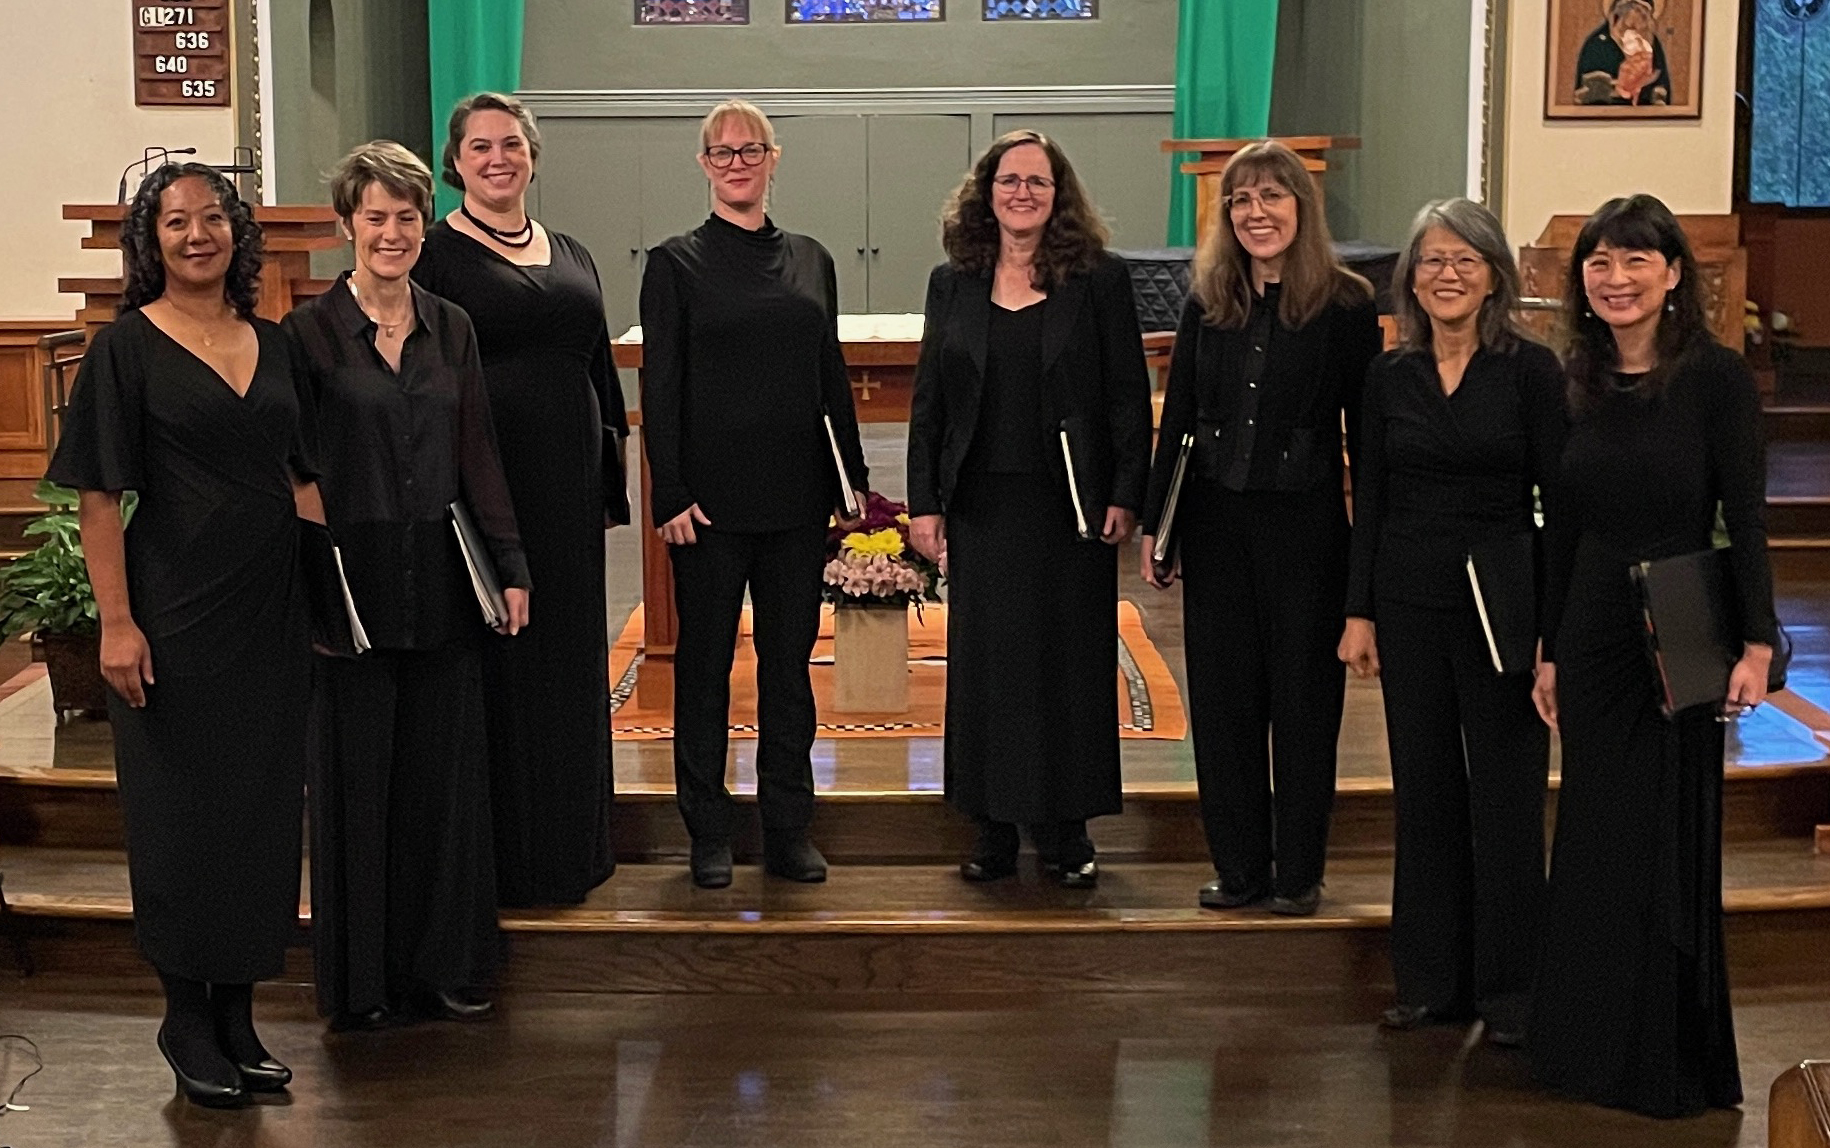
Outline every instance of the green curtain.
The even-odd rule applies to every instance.
[[[436,174],[445,140],[446,125],[452,108],[459,100],[480,91],[514,92],[520,85],[523,38],[524,0],[427,0],[431,117],[434,155],[430,158]],[[461,194],[440,181],[438,185],[438,205],[441,213],[455,209]]]
[[[1278,0],[1180,0],[1175,83],[1174,138],[1249,138],[1267,135],[1277,26]],[[1172,191],[1167,240],[1173,246],[1193,244],[1195,229],[1194,177],[1181,173],[1178,167],[1192,156],[1171,156]]]

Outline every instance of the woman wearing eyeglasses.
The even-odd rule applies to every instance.
[[[1118,547],[1133,532],[1149,463],[1149,386],[1128,270],[1103,247],[1108,232],[1058,144],[1034,131],[1015,131],[997,140],[967,174],[942,216],[947,260],[930,277],[909,434],[908,481],[913,542],[927,556],[948,562],[949,598],[945,762],[946,799],[979,825],[978,845],[960,873],[976,883],[1016,873],[1020,826],[1028,826],[1041,863],[1064,887],[1091,888],[1099,878],[1086,820],[1122,809],[1116,696]]]
[[[1564,441],[1562,368],[1552,351],[1523,337],[1514,320],[1520,281],[1501,226],[1488,209],[1459,197],[1430,204],[1418,214],[1394,275],[1401,346],[1377,359],[1368,373],[1354,487],[1352,558],[1340,659],[1359,677],[1381,676],[1396,807],[1396,867],[1391,944],[1398,999],[1381,1023],[1396,1030],[1483,1017],[1490,1042],[1515,1046],[1522,1039],[1545,886],[1543,819],[1550,739],[1532,704],[1531,626],[1519,659],[1497,672],[1466,568],[1469,553],[1480,554],[1492,613],[1507,593],[1535,606],[1537,536],[1532,491],[1550,486]]]
[[[1349,537],[1342,482],[1343,413],[1349,454],[1357,453],[1361,386],[1382,341],[1370,285],[1337,262],[1312,179],[1297,156],[1281,143],[1263,140],[1239,151],[1222,176],[1221,204],[1227,214],[1202,242],[1172,358],[1145,521],[1143,578],[1162,588],[1150,557],[1182,439],[1192,434],[1195,443],[1171,536],[1180,554],[1188,683],[1200,803],[1216,878],[1198,894],[1203,907],[1230,910],[1266,900],[1272,913],[1307,917],[1319,906],[1346,680],[1335,651],[1343,623]]]
[[[525,197],[540,154],[540,133],[530,110],[513,97],[483,92],[460,102],[450,116],[442,178],[464,192],[460,207],[427,230],[412,279],[464,309],[474,326],[503,465],[531,579],[539,587],[538,606],[515,638],[484,634],[484,687],[499,900],[509,906],[576,904],[615,870],[608,830],[612,785],[603,532],[630,519],[621,454],[627,427],[624,401],[610,358],[609,336],[595,264],[583,244],[530,218]]]
[[[825,424],[828,418],[860,505],[868,486],[849,380],[838,340],[836,272],[830,255],[815,239],[779,230],[766,213],[769,184],[780,155],[769,119],[751,103],[733,100],[715,107],[702,123],[699,163],[711,185],[714,210],[701,226],[650,250],[639,297],[644,340],[643,439],[649,462],[651,512],[672,559],[679,630],[675,658],[675,769],[677,800],[692,840],[691,879],[705,889],[730,885],[737,810],[725,786],[730,675],[746,589],[753,609],[760,727],[756,765],[766,872],[798,882],[823,882],[827,863],[807,836],[814,796],[810,753],[817,725],[808,662],[818,633],[827,522],[844,498]]]

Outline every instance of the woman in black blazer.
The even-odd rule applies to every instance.
[[[1545,885],[1543,822],[1550,738],[1533,709],[1531,650],[1527,642],[1504,674],[1496,671],[1465,565],[1471,551],[1481,558],[1488,594],[1533,590],[1536,541],[1533,490],[1550,486],[1565,439],[1562,367],[1551,350],[1522,336],[1511,314],[1519,298],[1519,277],[1500,224],[1484,206],[1459,198],[1428,204],[1417,217],[1393,278],[1402,345],[1376,360],[1367,378],[1355,478],[1352,559],[1341,659],[1360,677],[1381,675],[1395,799],[1397,852],[1391,943],[1398,1002],[1383,1014],[1384,1027],[1399,1029],[1482,1016],[1490,1041],[1511,1046],[1522,1038]]]
[[[1173,353],[1145,522],[1143,577],[1161,588],[1150,554],[1183,438],[1194,436],[1188,476],[1172,531],[1183,578],[1187,674],[1204,829],[1218,876],[1199,893],[1203,907],[1235,909],[1270,897],[1270,911],[1293,916],[1313,915],[1319,903],[1344,693],[1344,671],[1335,654],[1342,627],[1349,537],[1342,482],[1342,419],[1345,412],[1349,454],[1357,449],[1360,385],[1382,342],[1370,286],[1336,261],[1311,177],[1287,146],[1266,140],[1241,149],[1223,174],[1221,204],[1229,216],[1203,239]]]
[[[909,435],[908,485],[914,545],[946,567],[949,583],[949,663],[944,777],[949,802],[978,821],[979,845],[960,871],[969,882],[994,880],[1015,873],[1019,825],[1028,825],[1040,858],[1065,887],[1091,887],[1098,877],[1086,819],[1121,811],[1116,673],[1117,546],[1132,534],[1147,478],[1150,428],[1149,387],[1129,276],[1122,262],[1104,251],[1107,233],[1059,146],[1038,132],[1016,131],[999,138],[976,163],[946,208],[942,239],[950,259],[931,273]]]

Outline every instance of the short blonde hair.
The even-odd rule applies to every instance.
[[[751,102],[740,99],[731,99],[720,103],[709,112],[701,123],[701,151],[710,146],[712,141],[725,119],[737,118],[757,133],[761,141],[773,152],[778,149],[773,125],[766,114]]]
[[[353,217],[368,186],[378,184],[392,194],[413,204],[428,223],[434,212],[434,186],[431,171],[418,156],[396,141],[381,139],[359,145],[340,160],[328,175],[332,205],[338,216],[347,221]]]

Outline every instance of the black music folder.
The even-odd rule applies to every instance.
[[[370,644],[354,603],[345,575],[340,551],[327,526],[301,519],[301,560],[311,616],[312,640],[316,646],[334,655],[352,657],[369,650]]]
[[[508,611],[500,580],[485,539],[462,500],[450,503],[453,526],[470,583],[477,600],[484,624],[497,629],[508,621]]]
[[[1491,539],[1471,547],[1466,559],[1466,568],[1494,673],[1500,674],[1532,671],[1535,665],[1538,623],[1536,576],[1536,535],[1522,533]]]
[[[1667,718],[1695,706],[1713,704],[1719,707],[1726,699],[1729,676],[1742,650],[1729,594],[1733,584],[1728,549],[1712,549],[1637,564],[1629,571],[1640,596],[1648,653],[1658,677],[1662,712]]]
[[[1179,447],[1154,540],[1151,558],[1154,573],[1159,583],[1166,583],[1174,571],[1176,562],[1175,543],[1175,523],[1180,497],[1185,481],[1195,440],[1194,434],[1184,433]]]

